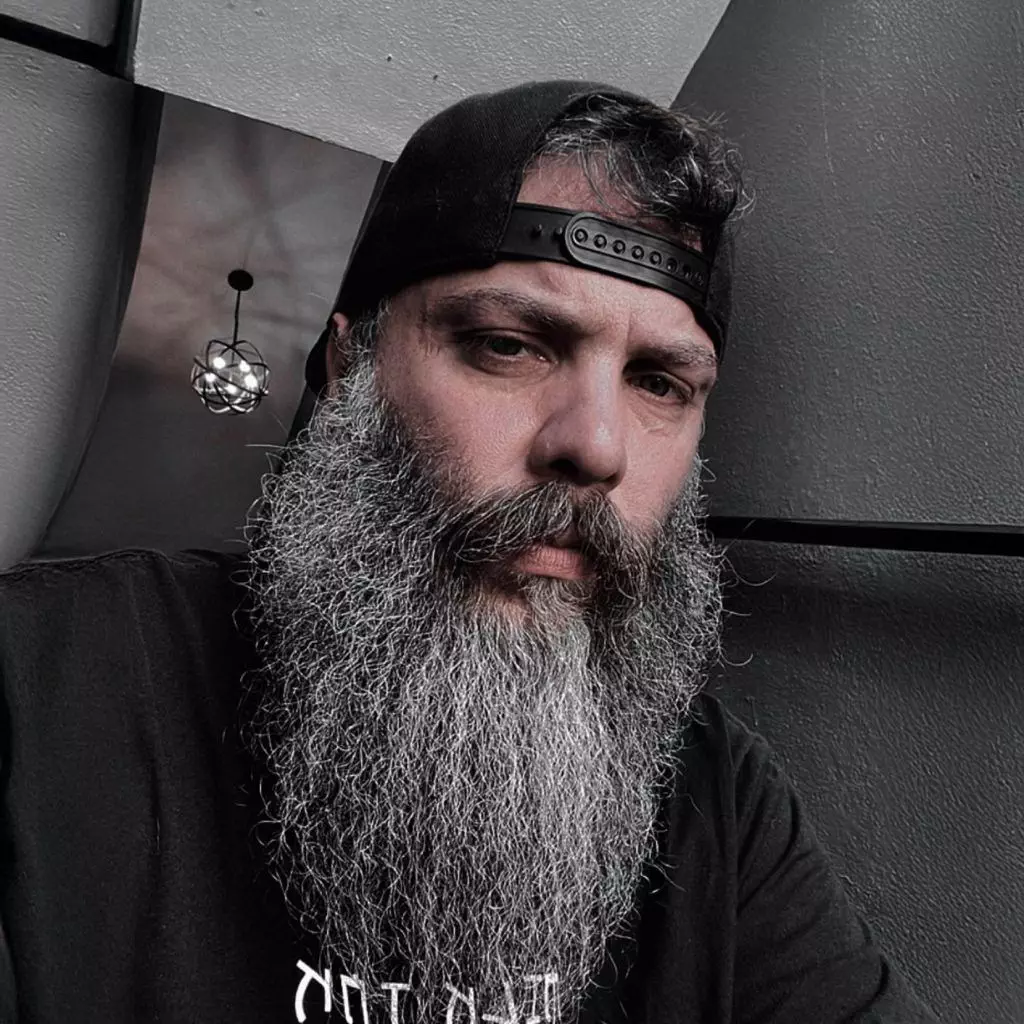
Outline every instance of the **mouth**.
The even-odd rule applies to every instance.
[[[573,580],[583,579],[591,574],[587,561],[579,547],[579,540],[574,530],[567,530],[545,543],[534,546],[516,558],[512,563],[513,568],[526,574]]]

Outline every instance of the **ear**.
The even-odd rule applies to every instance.
[[[329,386],[335,379],[344,377],[348,369],[351,355],[348,344],[349,326],[349,319],[343,313],[334,313],[331,318],[332,322],[332,327],[325,354],[326,364],[326,378]]]

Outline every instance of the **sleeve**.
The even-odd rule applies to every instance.
[[[0,1024],[15,1024],[17,1019],[16,1000],[13,966],[2,920],[0,923]]]
[[[10,857],[7,837],[1,825],[5,820],[6,785],[9,769],[9,724],[3,668],[3,625],[0,621],[0,908],[6,903],[3,897],[8,884]],[[12,957],[2,912],[0,915],[0,1024],[15,1024],[17,1018],[15,981]]]
[[[875,943],[870,928],[853,907],[804,814],[801,799],[776,762],[764,740],[755,734],[737,768],[736,790],[738,833],[738,898],[733,1024],[936,1024],[938,1017],[916,997],[909,985]]]

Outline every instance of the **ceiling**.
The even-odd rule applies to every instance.
[[[667,106],[674,98],[726,9],[728,0],[436,0],[306,0],[301,5],[280,0],[228,0],[213,5],[206,0],[140,0],[130,69],[136,83],[219,107],[392,161],[412,131],[430,116],[463,97],[535,79],[578,78],[602,81],[643,94]]]

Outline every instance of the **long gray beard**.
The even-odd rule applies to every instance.
[[[720,560],[702,532],[699,460],[663,529],[641,537],[628,532],[605,497],[582,498],[573,487],[554,482],[521,494],[468,498],[469,480],[449,454],[410,434],[376,393],[372,363],[365,358],[321,405],[309,429],[290,447],[281,473],[264,478],[264,500],[250,520],[251,578],[263,688],[250,734],[274,781],[266,804],[275,837],[270,862],[296,913],[335,967],[379,993],[382,982],[413,980],[418,1019],[436,1018],[452,987],[473,991],[477,1011],[508,1017],[507,1000],[528,975],[558,973],[557,1009],[564,1020],[575,1014],[611,937],[627,928],[643,870],[655,852],[657,808],[672,769],[674,744],[711,656],[720,654]],[[485,579],[512,555],[572,525],[597,570],[595,587],[539,577],[517,580],[528,614],[512,616],[496,605]]]

